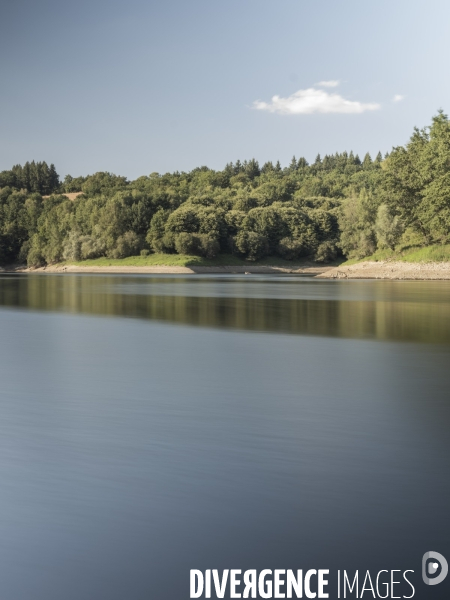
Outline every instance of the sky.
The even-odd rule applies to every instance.
[[[347,0],[323,0],[317,3],[304,0],[189,0],[126,0],[7,0],[0,0],[0,171],[33,159],[53,162],[61,176],[110,171],[132,179],[155,172],[187,171],[202,165],[221,170],[227,162],[255,158],[260,162],[280,160],[284,167],[294,155],[314,162],[316,155],[352,150],[359,154],[383,152],[408,141],[414,126],[425,127],[440,107],[450,113],[450,79],[448,75],[450,4],[447,0],[379,0],[375,3]]]

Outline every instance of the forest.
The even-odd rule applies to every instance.
[[[174,253],[212,258],[219,254],[232,254],[251,261],[273,256],[294,261],[303,257],[320,262],[330,262],[340,257],[361,259],[379,250],[445,244],[450,241],[450,121],[440,110],[427,128],[415,128],[407,145],[394,148],[383,157],[380,152],[374,159],[368,153],[361,159],[357,154],[344,152],[317,158],[311,165],[303,158],[295,158],[283,169],[279,162],[261,165],[254,159],[227,164],[221,172],[203,166],[189,172],[153,173],[132,180],[105,171],[82,177],[67,176],[61,182],[53,164],[32,161],[0,173],[0,264],[27,263],[31,268],[63,261],[77,261],[102,257],[119,258],[154,253]],[[64,193],[81,192],[75,200],[68,199]]]

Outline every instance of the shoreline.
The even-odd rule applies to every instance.
[[[366,279],[389,280],[450,280],[450,262],[432,262],[414,263],[386,260],[388,261],[366,261],[350,265],[330,266],[292,265],[292,267],[271,265],[219,266],[175,266],[163,265],[139,266],[123,265],[103,266],[89,265],[85,266],[75,265],[52,265],[35,269],[28,268],[23,265],[17,265],[0,268],[0,273],[51,274],[180,274],[188,275],[205,274],[287,274],[307,275],[319,279]]]
[[[144,266],[131,266],[127,265],[119,266],[97,266],[91,265],[87,266],[71,265],[50,265],[52,266],[42,267],[35,269],[31,269],[23,266],[0,268],[0,272],[9,273],[25,273],[34,274],[57,273],[65,274],[63,273],[118,274],[184,274],[188,275],[197,274],[304,274],[314,276],[325,272],[331,268],[330,266],[302,266],[294,265],[290,268],[282,266],[263,265],[229,266],[168,266],[164,265]]]

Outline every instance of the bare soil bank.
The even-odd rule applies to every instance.
[[[450,262],[411,263],[398,261],[367,261],[347,266],[343,265],[338,267],[332,268],[316,276],[320,278],[337,279],[378,279],[401,280],[450,280]]]
[[[181,266],[140,266],[136,267],[130,266],[96,266],[54,265],[36,269],[18,268],[14,269],[15,272],[42,273],[111,273],[122,274],[131,273],[136,274],[140,273],[145,274],[218,274],[222,273],[233,274],[269,274],[284,273],[307,274],[314,276],[330,269],[330,266],[297,266],[293,265],[291,268],[272,266],[257,265],[253,266],[249,265],[243,266],[191,266],[187,267]]]
[[[334,267],[328,266],[294,265],[290,267],[255,265],[235,266],[106,266],[53,265],[36,269],[29,269],[24,266],[15,266],[0,268],[0,272],[44,273],[50,273],[133,274],[242,274],[277,274],[285,273],[309,275],[313,277],[328,279],[375,279],[398,280],[450,280],[450,262],[420,263],[412,263],[397,261],[366,261],[352,265]]]

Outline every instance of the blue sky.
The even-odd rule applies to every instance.
[[[448,75],[450,4],[447,0],[358,2],[354,1],[258,0],[183,0],[148,1],[81,0],[77,2],[17,0],[0,4],[0,170],[34,159],[54,162],[60,174],[80,175],[105,170],[133,178],[153,172],[186,171],[202,164],[221,169],[228,161],[255,157],[261,162],[279,159],[284,166],[294,154],[312,161],[318,152],[323,154],[352,149],[359,153],[383,151],[407,141],[414,126],[426,126],[439,107],[450,112],[450,79]]]

